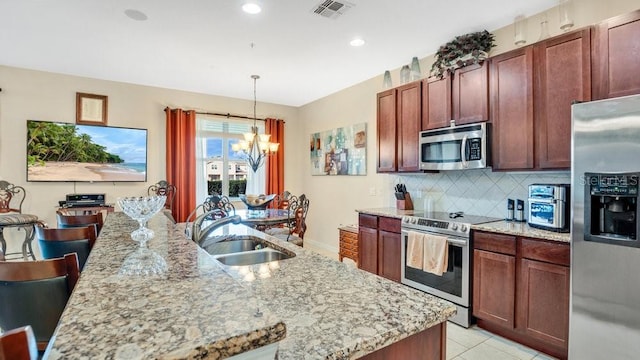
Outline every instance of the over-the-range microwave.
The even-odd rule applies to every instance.
[[[479,123],[425,131],[420,132],[419,146],[420,158],[420,170],[456,170],[485,168],[491,165],[490,160],[490,143],[489,139],[490,129],[490,123]]]

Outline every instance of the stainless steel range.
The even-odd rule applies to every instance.
[[[401,282],[410,286],[454,303],[457,308],[457,315],[451,318],[450,321],[469,328],[471,322],[470,295],[470,225],[492,222],[501,219],[478,216],[466,215],[461,212],[453,213],[434,212],[424,216],[404,216],[401,223],[402,233],[402,239],[401,254],[402,258],[401,273]],[[448,270],[440,276],[407,265],[407,249],[408,237],[410,231],[426,234],[438,235],[447,237],[448,247]]]

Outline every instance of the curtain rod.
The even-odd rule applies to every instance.
[[[209,115],[220,116],[230,118],[236,118],[250,120],[255,120],[253,119],[255,118],[242,115],[236,115],[228,113],[224,114],[225,113],[222,113],[200,112],[196,111],[196,114],[203,115]],[[256,120],[262,121],[266,121],[266,119],[262,118],[256,118]]]

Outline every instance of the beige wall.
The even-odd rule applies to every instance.
[[[144,195],[149,185],[165,178],[165,114],[163,110],[166,106],[213,112],[224,112],[252,116],[253,105],[251,101],[107,81],[0,66],[1,91],[0,96],[0,178],[25,187],[29,192],[23,208],[26,213],[36,214],[50,224],[55,225],[55,206],[69,193],[107,193],[107,202],[114,202],[119,196]],[[26,182],[26,119],[68,122],[75,122],[75,92],[95,93],[108,96],[108,125],[148,129],[148,183],[102,183]],[[301,132],[297,108],[258,102],[257,117],[277,117],[285,120],[285,167],[294,170],[299,160],[297,156],[288,156],[298,147],[296,134]],[[290,171],[285,176],[285,185],[299,192],[302,188],[297,171]]]
[[[341,224],[357,223],[357,215],[354,209],[365,208],[395,206],[392,189],[397,180],[414,186],[413,191],[446,188],[458,189],[457,179],[467,180],[467,177],[459,177],[453,174],[429,178],[427,174],[417,174],[409,177],[383,174],[376,174],[376,93],[382,90],[382,75],[361,83],[301,107],[299,117],[303,124],[301,136],[308,137],[310,133],[362,122],[367,122],[367,176],[309,176],[309,158],[304,159],[300,166],[304,173],[303,177],[304,189],[311,201],[310,211],[308,217],[309,228],[305,237],[305,243],[329,253],[338,253],[338,234],[337,227]],[[574,0],[574,29],[599,22],[604,19],[634,10],[640,6],[636,0]],[[513,38],[513,25],[493,31],[496,36],[496,46],[489,55],[494,55],[514,49]],[[540,23],[541,13],[528,18],[526,39],[528,45],[536,42],[540,35]],[[546,12],[550,36],[560,35],[558,10],[554,8]],[[474,209],[473,207],[459,206],[459,198],[444,197],[439,193],[439,202],[447,205],[440,210],[450,210],[458,204],[457,208]],[[492,210],[487,215],[500,216],[499,204],[503,204],[502,198],[494,198],[484,207]],[[423,75],[427,73],[433,62],[433,55],[421,58],[420,63]],[[494,175],[489,171],[484,171],[490,184],[500,184],[505,173]],[[518,187],[513,194],[503,190],[498,196],[511,196],[524,197],[522,187]],[[393,69],[391,73],[394,86],[399,85],[399,69]],[[569,179],[567,174],[546,174],[545,178]],[[525,178],[535,183],[536,174]],[[513,177],[522,181],[523,176],[518,174]],[[373,189],[375,195],[369,195]]]

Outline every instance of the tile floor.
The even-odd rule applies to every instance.
[[[447,326],[447,360],[551,360],[555,358],[549,356],[481,329],[475,326],[466,329],[453,323],[449,322]]]

